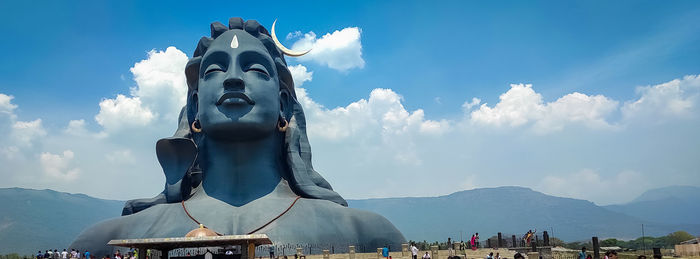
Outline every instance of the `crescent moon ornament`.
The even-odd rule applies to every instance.
[[[276,36],[275,29],[275,25],[277,20],[276,19],[273,23],[271,30],[271,36],[275,44],[285,55],[293,57],[296,57],[304,55],[311,51],[311,49],[304,51],[293,51],[287,48],[280,43]]]

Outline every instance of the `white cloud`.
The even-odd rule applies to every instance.
[[[470,111],[472,107],[474,107],[480,104],[481,103],[481,99],[475,97],[473,98],[472,98],[471,102],[466,101],[462,106],[463,110],[465,113]]]
[[[8,115],[13,114],[14,110],[18,107],[16,105],[11,103],[11,102],[14,97],[0,93],[0,114],[4,114]]]
[[[79,120],[70,120],[68,124],[68,125],[64,131],[65,133],[78,136],[84,136],[89,134],[86,128],[85,124],[85,120],[81,119]]]
[[[12,140],[20,146],[23,147],[28,147],[34,145],[38,138],[46,136],[46,132],[42,125],[41,119],[35,119],[37,120],[27,122],[23,121],[16,121],[12,126]]]
[[[114,99],[103,99],[99,104],[100,108],[100,112],[95,116],[95,120],[108,132],[112,132],[130,128],[143,127],[151,123],[155,116],[151,110],[142,106],[142,103],[139,97],[128,97],[120,94]]]
[[[54,154],[47,152],[43,152],[40,157],[40,162],[45,174],[50,177],[54,179],[68,181],[72,181],[76,179],[79,175],[81,169],[69,166],[74,158],[74,153],[70,150],[66,150],[61,154]]]
[[[449,123],[445,120],[441,121],[425,120],[424,110],[419,109],[412,112],[407,111],[401,102],[402,97],[390,89],[377,88],[371,92],[368,100],[362,99],[343,107],[328,109],[310,99],[304,89],[297,89],[297,94],[306,112],[306,116],[314,121],[315,126],[309,129],[314,136],[335,140],[362,135],[366,132],[380,132],[387,135],[401,134],[411,132],[415,132],[431,134],[439,134],[449,130]]]
[[[530,123],[534,123],[534,130],[541,133],[562,130],[567,124],[579,123],[591,128],[615,128],[604,119],[617,109],[618,102],[601,95],[590,96],[575,92],[564,96],[553,102],[544,103],[540,94],[534,91],[531,84],[512,84],[510,89],[499,97],[500,101],[494,107],[489,107],[487,103],[482,104],[478,110],[472,111],[470,119],[473,124],[499,127],[504,126],[517,127]],[[471,103],[465,103],[462,107],[469,111],[472,105],[479,103],[479,99],[474,98]]]
[[[313,77],[313,72],[311,71],[307,71],[306,67],[300,64],[293,66],[288,66],[288,70],[289,69],[293,79],[296,88],[297,87],[302,87],[303,84],[308,81],[312,81]]]
[[[127,149],[122,149],[124,150],[116,150],[112,152],[105,155],[105,157],[110,163],[117,164],[133,164],[137,161],[136,160],[133,155],[131,150]]]
[[[664,83],[652,86],[637,87],[636,91],[641,97],[634,101],[625,102],[622,108],[623,115],[626,119],[647,118],[652,118],[655,120],[659,120],[665,117],[687,117],[692,115],[697,107],[698,99],[700,95],[700,75],[689,75],[681,79],[677,79]]]
[[[169,47],[164,51],[151,50],[148,54],[148,58],[137,63],[130,69],[137,84],[136,87],[131,88],[131,95],[140,98],[144,105],[156,114],[166,118],[177,118],[181,108],[186,102],[187,87],[184,73],[184,69],[188,59],[185,53],[173,47]]]
[[[292,45],[292,49],[297,50],[303,50],[312,49],[309,53],[298,58],[301,61],[311,61],[341,71],[345,71],[354,68],[363,68],[365,63],[362,57],[361,30],[356,27],[349,27],[338,31],[337,30],[332,33],[327,33],[318,39],[314,32],[307,33],[299,40]]]
[[[164,51],[151,50],[148,54],[148,58],[136,63],[130,70],[133,75],[137,85],[130,90],[130,98],[119,93],[115,99],[103,99],[100,103],[100,112],[95,116],[95,120],[108,132],[116,132],[126,129],[131,129],[148,125],[158,121],[176,121],[181,107],[185,104],[187,88],[184,72],[184,68],[188,58],[183,52],[173,47],[169,47]]]
[[[301,31],[293,31],[295,32],[291,32],[287,34],[286,39],[287,40],[288,40],[300,37],[303,35]]]

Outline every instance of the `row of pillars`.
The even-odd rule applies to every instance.
[[[502,234],[503,233],[499,232],[497,234],[497,242],[498,243],[494,244],[491,243],[491,239],[487,239],[487,247],[492,248],[503,248],[505,239],[503,239]],[[543,246],[550,246],[550,240],[549,235],[547,231],[544,231],[542,237],[543,235]],[[531,246],[532,246],[536,247],[539,242],[539,237],[535,235],[533,240],[531,240]],[[518,243],[515,235],[511,235],[513,247],[517,247]],[[524,242],[526,241],[521,240],[521,246],[525,246]]]

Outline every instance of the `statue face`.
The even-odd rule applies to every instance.
[[[272,58],[259,40],[242,30],[231,30],[217,37],[204,55],[200,68],[198,91],[198,114],[202,129],[208,137],[234,141],[256,139],[275,133],[280,110],[278,74]]]

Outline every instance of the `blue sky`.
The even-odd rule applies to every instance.
[[[0,105],[6,120],[3,162],[9,165],[0,175],[12,176],[2,185],[80,192],[106,198],[123,199],[149,196],[158,192],[163,180],[152,151],[155,140],[173,133],[176,119],[167,117],[177,102],[152,92],[180,84],[163,78],[140,79],[184,60],[182,52],[190,57],[199,38],[208,34],[209,23],[235,17],[257,20],[268,28],[278,18],[277,34],[301,33],[282,41],[288,46],[314,46],[316,53],[305,58],[287,58],[289,65],[298,67],[297,87],[304,88],[310,127],[351,127],[357,131],[336,133],[310,129],[316,167],[345,198],[439,195],[462,189],[507,185],[522,185],[551,194],[588,199],[603,204],[628,201],[645,189],[677,184],[700,185],[699,175],[698,103],[700,64],[700,4],[696,1],[535,1],[523,2],[447,1],[435,4],[422,1],[314,2],[272,2],[267,5],[231,1],[200,4],[189,2],[6,2],[0,3],[0,47],[5,50],[0,67]],[[119,109],[120,100],[140,100],[137,112],[150,111],[153,117],[106,116],[109,99]],[[127,193],[118,193],[100,184],[146,174],[146,181]],[[132,118],[123,124],[100,122],[99,118]],[[66,127],[91,137],[80,138],[66,133]],[[106,160],[116,161],[110,170],[100,167]],[[571,184],[590,186],[577,191],[565,187]],[[92,185],[81,192],[70,187],[76,185]],[[133,69],[140,61],[144,70]]]

